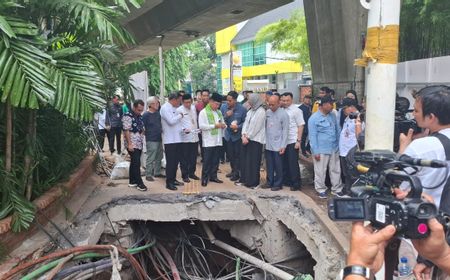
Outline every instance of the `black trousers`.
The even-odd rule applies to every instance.
[[[187,178],[190,176],[195,175],[196,167],[197,152],[198,142],[194,142],[196,143],[181,143],[181,151],[182,153],[180,163],[180,167],[182,175],[182,178]]]
[[[204,147],[203,150],[204,151],[202,169],[202,181],[207,181],[211,179],[217,179],[217,173],[219,165],[220,155],[220,150],[222,146],[217,146],[213,147]]]
[[[129,183],[132,184],[143,184],[143,183],[140,172],[140,168],[141,164],[140,160],[142,152],[142,150],[136,149],[135,148],[132,152],[128,151],[131,159],[129,170]]]
[[[248,145],[242,145],[240,163],[241,161],[241,175],[240,182],[244,184],[245,186],[250,187],[255,187],[259,185],[260,181],[260,171],[263,145],[261,143],[253,141],[249,141]]]
[[[239,139],[236,141],[227,141],[226,144],[227,158],[229,159],[230,163],[232,176],[240,177],[240,154],[242,150],[242,141],[243,140]]]
[[[301,185],[301,178],[299,164],[299,150],[295,149],[295,143],[287,145],[285,152],[283,156],[283,184],[287,186],[291,187],[295,189],[300,189]]]
[[[115,150],[116,151],[114,148],[115,141],[116,139],[117,145],[117,151],[120,155],[121,151],[121,136],[122,128],[120,127],[111,127],[109,134],[109,140],[110,150],[112,154]]]
[[[310,154],[310,145],[309,140],[307,143],[307,140],[308,132],[306,128],[303,132],[301,140],[301,151],[304,156],[308,151]]]
[[[176,175],[182,152],[181,145],[183,143],[174,143],[170,144],[166,144],[164,145],[166,160],[166,184],[170,184],[174,183],[176,179]]]
[[[109,145],[111,146],[111,145],[109,137],[109,132],[105,129],[99,129],[98,134],[98,142],[101,150],[102,149],[103,151],[104,145],[105,135],[108,140]]]

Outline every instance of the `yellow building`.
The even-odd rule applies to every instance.
[[[255,37],[258,31],[263,27],[279,20],[289,18],[293,9],[300,8],[299,0],[291,3],[249,20],[229,27],[217,32],[216,33],[217,73],[217,85],[219,93],[226,94],[229,90],[234,90],[239,92],[243,90],[252,90],[255,92],[263,92],[272,89],[276,89],[280,92],[285,91],[295,91],[295,82],[301,79],[302,68],[299,63],[288,59],[289,55],[273,51],[270,43],[263,42],[259,43],[255,41]]]

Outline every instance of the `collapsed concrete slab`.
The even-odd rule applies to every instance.
[[[244,246],[251,249],[257,247],[269,262],[279,262],[288,261],[293,258],[299,258],[310,254],[315,261],[314,272],[316,279],[334,279],[339,271],[345,264],[345,257],[348,245],[346,240],[336,227],[311,199],[303,194],[294,196],[284,195],[272,195],[264,191],[245,192],[240,193],[222,192],[206,192],[192,196],[186,196],[179,193],[155,194],[138,196],[134,195],[112,196],[107,200],[102,195],[103,203],[86,207],[86,210],[77,217],[77,221],[72,228],[73,232],[83,232],[83,234],[73,236],[78,238],[77,244],[96,244],[100,238],[98,233],[117,223],[123,224],[128,221],[179,222],[187,220],[216,222],[219,227],[229,230],[230,234]]]

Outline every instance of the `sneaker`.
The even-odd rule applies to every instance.
[[[151,176],[146,176],[146,178],[145,179],[150,182],[154,181],[154,178]]]
[[[135,184],[128,184],[128,187],[133,188],[135,188],[139,185]]]
[[[153,177],[160,178],[166,178],[166,176],[162,174],[158,174]]]
[[[318,197],[323,199],[327,199],[328,198],[326,192],[320,192],[322,193],[318,193]]]
[[[345,197],[350,197],[342,191],[339,192],[332,192],[332,195],[338,197],[342,198]]]
[[[261,184],[260,187],[263,189],[267,189],[272,187],[267,183],[263,183],[265,184]]]
[[[282,190],[282,187],[273,187],[272,186],[271,191],[277,191]]]
[[[234,185],[237,186],[244,186],[244,183],[238,182],[234,182]]]
[[[147,191],[147,187],[143,184],[140,184],[136,186],[137,190],[142,191]]]

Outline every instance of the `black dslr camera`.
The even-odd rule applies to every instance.
[[[394,153],[389,151],[376,150],[356,153],[354,157],[359,164],[357,168],[361,175],[352,187],[352,198],[336,198],[328,201],[328,212],[330,219],[338,221],[370,221],[373,228],[380,229],[390,224],[394,225],[397,229],[396,236],[414,239],[426,238],[429,234],[427,221],[431,218],[436,217],[438,213],[436,206],[421,199],[422,187],[420,180],[415,176],[408,175],[401,171],[405,168],[423,165],[435,167],[445,167],[447,162],[435,161],[423,161],[404,156],[399,157]],[[408,182],[411,188],[406,198],[402,200],[397,199],[393,193],[393,188],[398,188],[402,182]]]

